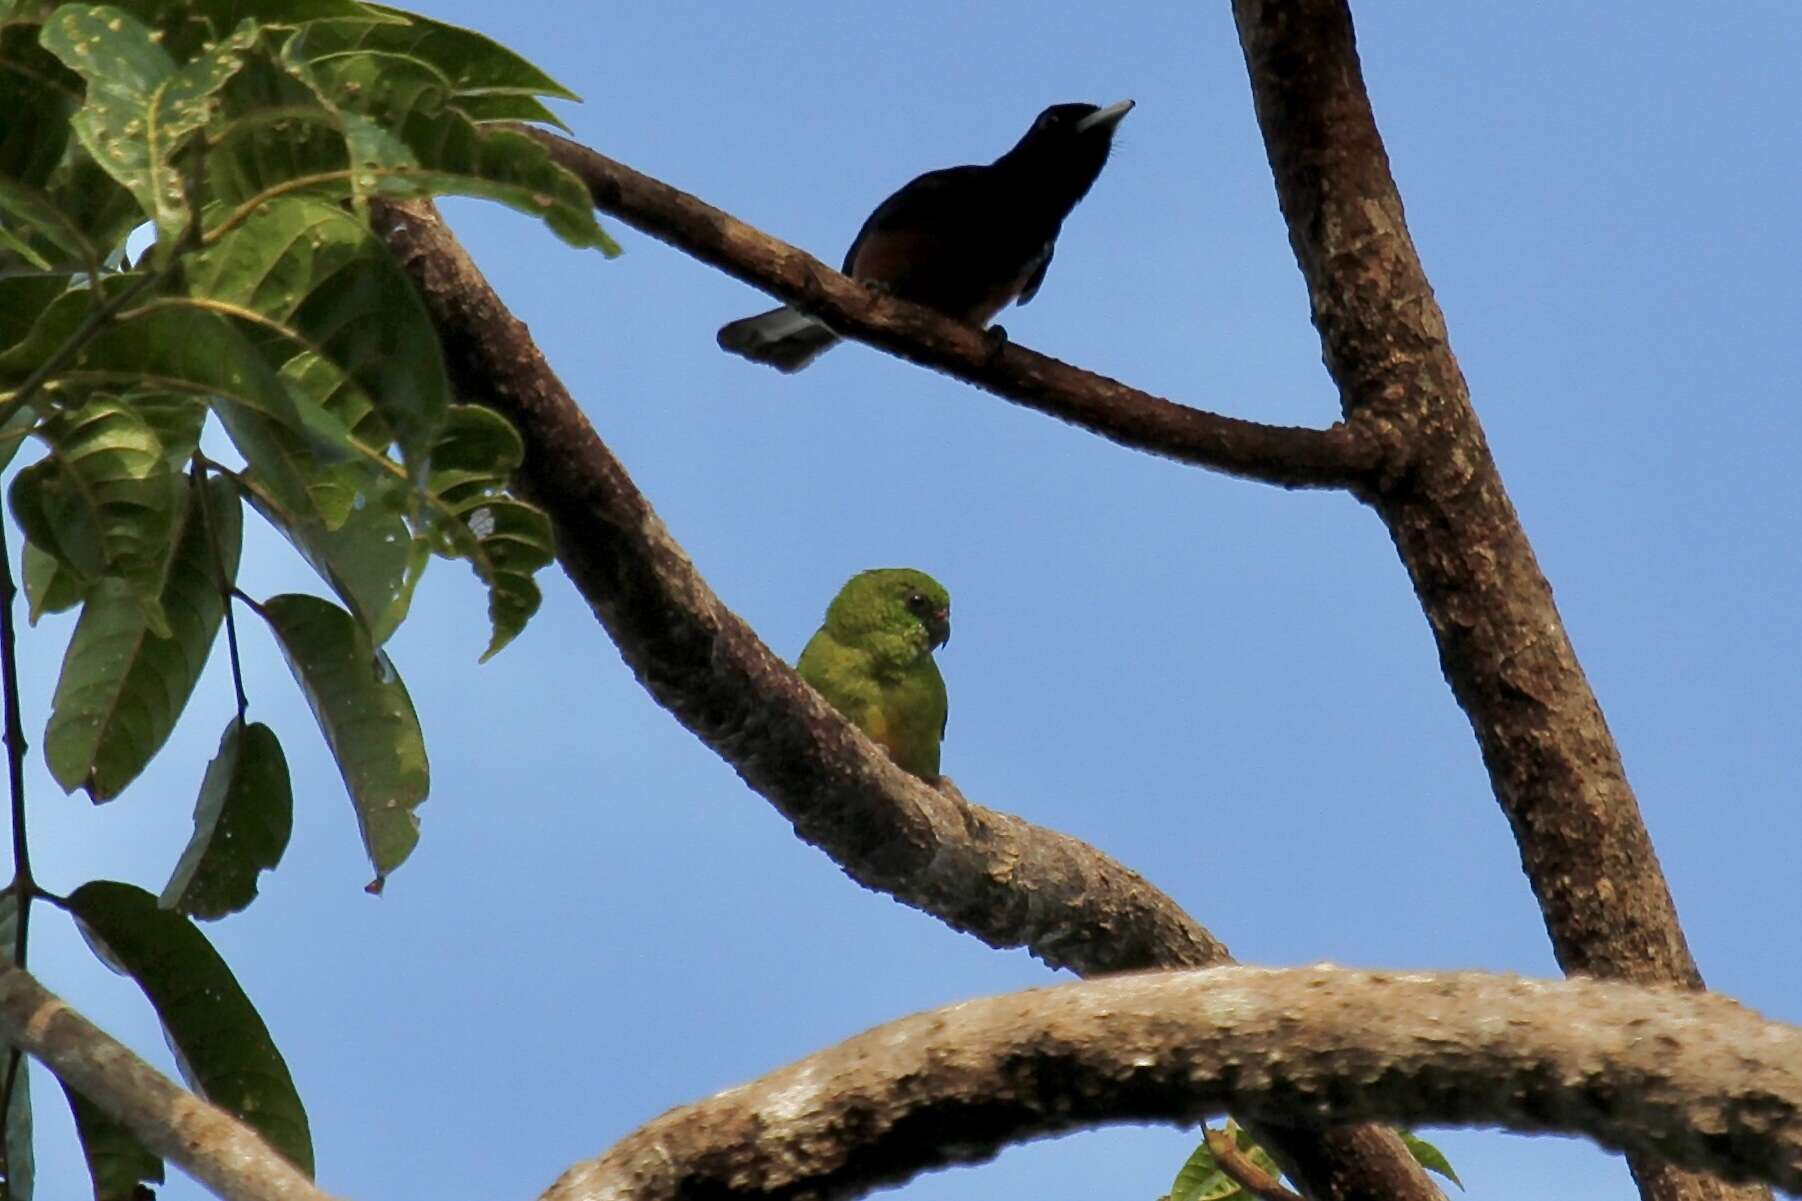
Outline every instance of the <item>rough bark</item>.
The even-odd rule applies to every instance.
[[[19,1047],[48,1066],[58,1077],[128,1127],[149,1150],[180,1167],[226,1201],[332,1201],[246,1125],[168,1080],[127,1048],[91,1024],[22,969],[0,961],[0,1042]]]
[[[1446,677],[1472,724],[1498,800],[1509,818],[1560,965],[1568,972],[1700,989],[1702,983],[1619,755],[1495,465],[1448,341],[1445,323],[1406,228],[1402,204],[1363,84],[1349,9],[1343,0],[1237,0],[1234,9],[1278,196],[1348,426],[1368,426],[1410,447],[1409,467],[1360,490],[1389,528],[1433,631]],[[1668,1172],[1637,1156],[1631,1162],[1643,1195],[1664,1201],[1729,1195],[1715,1183]]]
[[[942,1165],[986,1160],[1007,1145],[1053,1133],[1119,1121],[1195,1122],[1224,1109],[1257,1115],[1306,1114],[1323,1121],[1364,1120],[1504,1125],[1517,1131],[1565,1131],[1697,1169],[1802,1188],[1802,1029],[1772,1023],[1722,997],[1586,980],[1543,982],[1471,973],[1388,975],[1325,967],[1277,970],[1232,967],[1193,972],[1131,975],[967,1002],[889,1023],[745,1085],[663,1115],[594,1160],[571,1167],[542,1201],[823,1201],[854,1196]]]
[[[931,789],[895,767],[879,749],[829,707],[718,600],[547,365],[523,324],[513,317],[428,205],[383,205],[376,224],[414,278],[435,321],[460,391],[507,414],[527,448],[517,485],[552,516],[560,561],[645,688],[851,877],[1000,948],[1023,946],[1046,963],[1089,975],[1156,967],[1204,967],[1231,961],[1223,945],[1146,880],[1076,840],[966,801],[954,788]],[[1257,1130],[1308,1193],[1325,1201],[1436,1201],[1441,1195],[1391,1131],[1365,1125],[1328,1131],[1267,1124]]]
[[[1172,402],[1014,344],[1002,344],[969,325],[928,309],[873,292],[799,250],[694,197],[556,134],[521,126],[586,183],[598,208],[827,322],[833,329],[1123,444],[1189,464],[1289,487],[1343,487],[1378,474],[1400,448],[1382,443],[1371,430],[1338,425],[1326,430],[1274,426],[1224,416]]]

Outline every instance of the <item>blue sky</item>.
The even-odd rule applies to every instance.
[[[574,253],[517,215],[463,202],[448,211],[470,248],[716,590],[783,655],[797,654],[841,580],[865,566],[917,565],[952,590],[957,637],[940,656],[953,704],[944,765],[970,797],[1091,841],[1173,894],[1246,962],[1556,972],[1516,851],[1394,551],[1375,516],[1340,494],[1289,494],[1140,456],[856,345],[789,379],[718,352],[714,328],[769,303],[758,293],[614,223],[624,258]],[[1802,438],[1795,121],[1802,7],[1776,0],[1715,12],[1686,5],[1451,4],[1359,4],[1364,68],[1411,223],[1500,466],[1621,747],[1696,954],[1710,983],[1775,1018],[1802,1022],[1802,964],[1792,950],[1802,812],[1798,443]],[[485,667],[483,596],[461,566],[436,564],[391,649],[423,716],[435,783],[418,852],[375,901],[347,801],[287,669],[247,618],[252,714],[279,729],[297,779],[295,842],[251,911],[208,929],[269,1021],[311,1108],[323,1187],[344,1197],[527,1197],[647,1119],[893,1017],[958,999],[1058,980],[1022,953],[998,953],[850,882],[642,692],[566,581],[547,572],[545,610],[515,645]],[[460,0],[422,10],[496,35],[587,97],[564,114],[582,140],[835,262],[869,208],[918,171],[994,157],[1050,102],[1136,98],[1113,162],[1066,228],[1043,292],[1001,318],[1017,341],[1194,405],[1260,420],[1324,425],[1337,415],[1253,120],[1227,3],[479,5]],[[32,755],[34,855],[49,888],[106,875],[160,888],[186,839],[194,790],[232,706],[220,655],[169,749],[124,798],[100,811],[60,794]],[[1168,1129],[1114,1129],[1035,1145],[909,1186],[910,1197],[1157,1198],[1195,1139]],[[1622,1162],[1577,1141],[1436,1133],[1475,1196],[1634,1197]],[[34,967],[77,1006],[166,1066],[160,1035],[132,986],[98,968],[58,914],[34,924]],[[39,1073],[41,1197],[75,1196],[81,1169],[51,1082]],[[41,730],[69,620],[50,618],[25,640],[28,728]],[[247,551],[244,586],[255,595],[314,586],[284,544],[267,535]]]

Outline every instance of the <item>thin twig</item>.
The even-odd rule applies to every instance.
[[[1339,423],[1327,429],[1282,427],[1238,419],[1179,404],[1009,342],[999,346],[986,332],[932,310],[872,291],[803,252],[694,197],[575,142],[543,130],[515,126],[547,147],[555,160],[585,182],[597,207],[697,258],[825,320],[837,333],[856,338],[1127,446],[1205,468],[1286,487],[1352,488],[1397,470],[1401,446],[1383,438],[1373,423]]]
[[[6,749],[14,872],[9,891],[17,911],[11,962],[23,968],[27,958],[29,917],[37,886],[31,870],[26,824],[25,792],[23,765],[26,748],[22,723],[16,648],[15,604],[18,591],[11,565],[5,520],[0,518],[0,691],[4,698],[4,744]],[[0,1088],[0,1130],[4,1129],[22,1068],[22,1050],[14,1043],[7,1057],[4,1084]]]

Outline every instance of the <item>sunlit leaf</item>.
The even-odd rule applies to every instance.
[[[195,831],[159,901],[164,906],[207,921],[244,909],[256,897],[259,873],[276,867],[287,845],[292,825],[292,794],[286,760],[274,731],[259,722],[246,725],[234,718],[222,737],[218,753],[208,766],[194,811]]]
[[[391,663],[374,649],[358,622],[343,609],[310,595],[288,594],[270,598],[262,607],[327,740],[351,796],[366,849],[377,874],[371,889],[379,889],[388,874],[407,858],[419,838],[419,824],[414,810],[427,796],[429,777],[423,738],[412,702]]]
[[[1401,1131],[1400,1136],[1410,1153],[1421,1166],[1451,1181],[1461,1189],[1465,1188],[1444,1154],[1430,1142],[1409,1131]]]
[[[373,8],[397,19],[394,23],[379,25],[327,22],[312,23],[302,34],[303,46],[295,48],[306,58],[320,58],[362,50],[408,55],[428,63],[448,80],[455,94],[510,94],[549,96],[573,101],[580,98],[523,58],[480,33],[433,20],[419,14],[372,4]]]
[[[144,1201],[147,1191],[139,1187],[145,1184],[164,1183],[164,1167],[161,1159],[147,1150],[131,1131],[64,1083],[63,1090],[71,1110],[92,1184],[94,1201]]]
[[[1198,1144],[1177,1173],[1168,1195],[1168,1201],[1222,1201],[1241,1192],[1240,1186],[1228,1175],[1219,1169],[1214,1156],[1204,1141]]]
[[[74,132],[95,160],[129,190],[157,225],[160,244],[172,249],[191,219],[187,189],[177,157],[188,137],[205,125],[211,112],[210,99],[242,65],[244,52],[256,42],[257,24],[247,19],[195,61],[180,66],[163,47],[156,32],[125,11],[111,6],[70,4],[59,7],[43,27],[42,44],[88,82],[85,103],[72,120]]]
[[[203,1097],[247,1123],[301,1171],[312,1174],[313,1156],[308,1121],[286,1065],[259,1014],[231,972],[201,931],[187,918],[159,907],[155,896],[130,884],[97,880],[81,886],[69,898],[69,907],[95,951],[110,965],[135,980],[147,995],[165,1030],[185,1078]]]
[[[153,633],[132,588],[114,577],[102,578],[89,592],[63,661],[45,737],[45,756],[54,777],[67,792],[82,786],[96,803],[111,799],[141,772],[170,734],[195,685],[217,635],[224,611],[214,545],[228,581],[235,577],[241,545],[241,514],[235,486],[224,476],[208,480],[204,507],[196,498],[186,503],[160,598],[171,629],[168,638]],[[212,519],[212,534],[202,514]]]

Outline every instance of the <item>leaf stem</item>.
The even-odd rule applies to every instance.
[[[38,891],[30,866],[26,824],[23,762],[26,749],[21,717],[16,650],[15,602],[18,591],[12,570],[4,520],[0,518],[0,693],[3,697],[4,721],[3,741],[6,750],[14,873],[9,889],[17,909],[13,945],[10,949],[13,965],[23,968],[26,963],[30,906]],[[22,1065],[22,1052],[14,1045],[7,1056],[4,1083],[0,1088],[0,1128],[5,1128]]]
[[[229,656],[236,702],[237,720],[240,728],[246,724],[248,701],[244,685],[234,612],[234,587],[226,577],[222,550],[207,494],[206,477],[211,461],[197,452],[192,460],[192,478],[208,540],[216,583],[224,603],[224,616]]]

